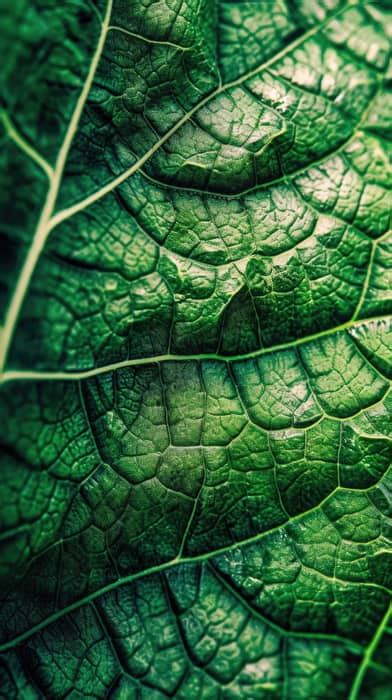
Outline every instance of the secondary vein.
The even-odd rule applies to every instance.
[[[383,323],[390,324],[392,319],[391,315],[370,318],[352,319],[340,325],[291,341],[266,347],[247,353],[235,355],[224,355],[217,353],[181,354],[163,354],[129,359],[80,371],[57,371],[9,370],[4,373],[1,379],[1,383],[12,381],[25,380],[41,381],[50,380],[84,380],[99,375],[125,368],[163,362],[213,360],[223,362],[229,362],[256,359],[264,355],[284,350],[289,350],[315,340],[329,336],[339,332],[350,331],[369,323]]]

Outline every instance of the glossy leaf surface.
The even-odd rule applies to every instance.
[[[0,268],[2,312],[1,365],[2,462],[0,568],[0,696],[4,698],[190,700],[388,700],[391,686],[390,594],[392,582],[391,512],[392,242],[390,230],[391,192],[391,15],[388,2],[329,0],[218,0],[68,0],[63,4],[24,0],[14,3],[1,23],[6,56],[2,68],[2,245],[5,252]]]

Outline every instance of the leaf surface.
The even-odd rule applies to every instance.
[[[330,700],[386,700],[391,682],[390,602],[391,580],[391,266],[391,16],[386,2],[284,0],[248,2],[190,0],[66,2],[60,5],[20,0],[4,22],[5,55],[2,94],[3,242],[6,262],[0,266],[2,387],[0,396],[2,421],[0,692],[4,698],[223,699]]]

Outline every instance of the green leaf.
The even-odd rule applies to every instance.
[[[68,0],[62,4],[17,0],[1,22],[5,48],[2,69],[2,243],[5,253],[0,273],[2,319],[1,358],[2,481],[0,515],[0,696],[6,698],[182,700],[388,700],[391,684],[391,448],[392,308],[390,14],[386,0],[260,0],[248,2],[201,0]]]

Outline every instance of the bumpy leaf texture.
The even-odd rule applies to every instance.
[[[0,272],[2,311],[1,623],[0,697],[21,699],[232,700],[386,700],[392,696],[392,649],[389,617],[392,577],[391,420],[392,334],[391,151],[392,121],[390,44],[392,25],[389,1],[307,0],[13,0],[2,20],[2,259]]]

